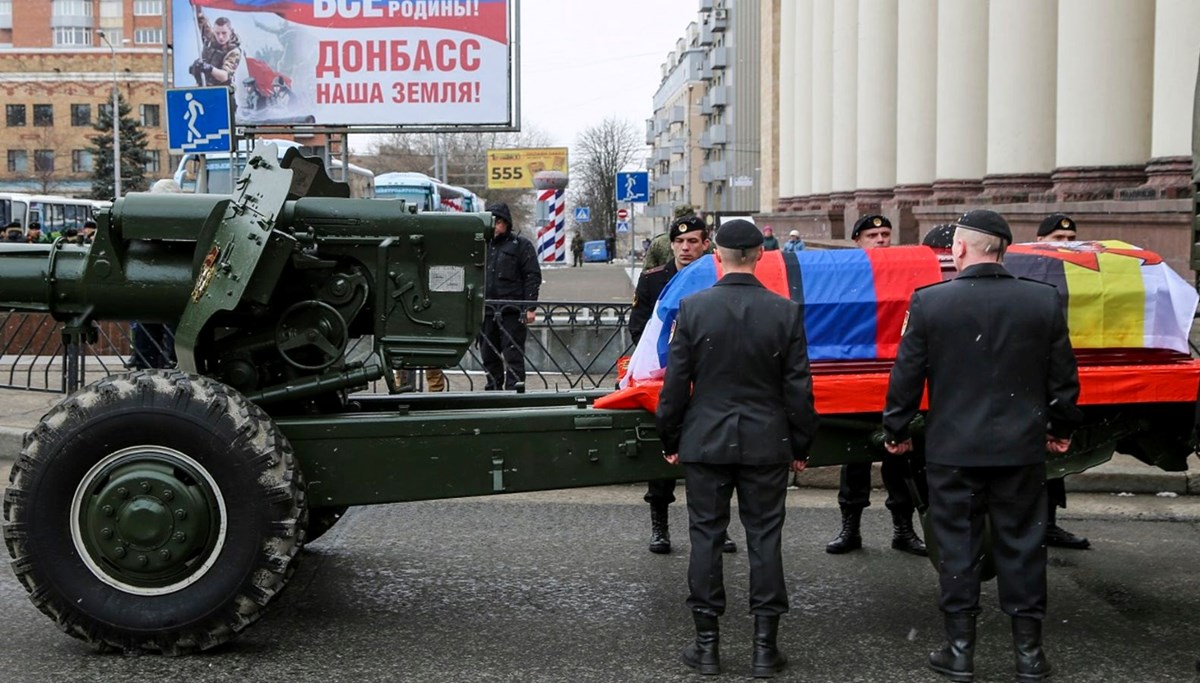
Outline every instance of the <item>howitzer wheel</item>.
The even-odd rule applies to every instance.
[[[70,634],[101,648],[178,654],[207,649],[228,641],[258,618],[291,577],[307,524],[304,486],[289,443],[263,411],[230,388],[212,380],[178,371],[146,370],[110,377],[88,386],[55,406],[30,434],[12,471],[3,506],[4,536],[14,570],[36,606]]]

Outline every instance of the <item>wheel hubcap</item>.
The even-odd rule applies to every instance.
[[[174,592],[198,580],[213,565],[225,540],[225,502],[213,478],[195,460],[174,449],[148,445],[132,447],[108,455],[87,472],[76,491],[71,517],[71,530],[76,549],[92,573],[103,582],[130,593],[152,595]]]

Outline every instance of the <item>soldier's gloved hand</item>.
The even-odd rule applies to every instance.
[[[211,64],[207,63],[202,63],[201,69],[206,76],[211,75],[215,67]]]
[[[188,71],[191,75],[196,76],[201,73],[204,63],[201,59],[197,59],[189,66]]]

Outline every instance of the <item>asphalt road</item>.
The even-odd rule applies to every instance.
[[[682,505],[675,505],[671,523],[677,552],[665,557],[645,552],[647,513],[636,486],[355,509],[330,532],[307,549],[292,583],[265,617],[234,642],[209,653],[187,657],[100,655],[62,633],[32,606],[10,571],[0,570],[0,680],[7,681],[376,681],[698,681],[677,660],[692,631],[685,598],[686,532]],[[1195,663],[1200,651],[1200,582],[1195,581],[1195,560],[1200,554],[1200,500],[1082,494],[1073,497],[1070,529],[1091,536],[1095,551],[1051,551],[1051,617],[1045,629],[1057,681],[1196,681]],[[784,546],[794,611],[785,619],[781,641],[793,662],[783,681],[940,681],[925,668],[925,656],[941,637],[934,574],[927,561],[890,550],[887,515],[880,505],[866,511],[866,551],[837,557],[822,552],[837,520],[831,491],[791,491]],[[746,614],[746,557],[741,553],[727,557],[726,572],[731,610],[723,622],[725,679],[747,678],[751,620]],[[985,588],[977,681],[1012,681],[1008,619],[997,611],[994,583]]]

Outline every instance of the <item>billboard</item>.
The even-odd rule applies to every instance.
[[[513,41],[517,0],[172,0],[175,87],[226,85],[234,91],[237,126],[301,124],[313,126],[396,127],[430,128],[460,126],[487,128],[516,128]]]
[[[534,189],[533,175],[542,171],[558,171],[564,173],[568,173],[568,147],[551,148],[503,149],[488,150],[487,155],[487,188],[496,190],[503,189]]]

